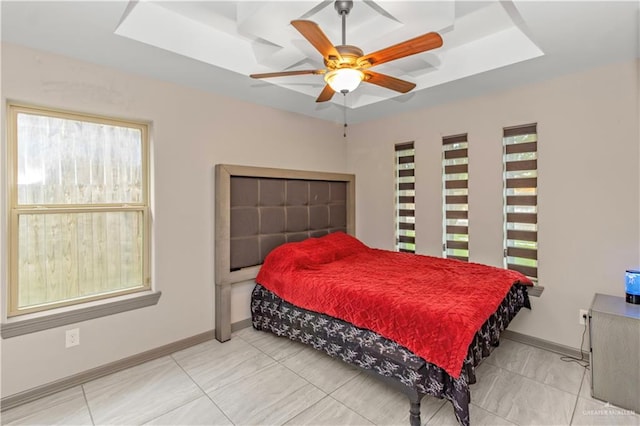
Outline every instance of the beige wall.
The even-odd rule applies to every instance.
[[[81,346],[65,350],[64,327],[0,341],[2,356],[2,396],[6,396],[212,329],[213,325],[213,164],[222,163],[357,173],[357,234],[364,242],[379,248],[393,248],[393,143],[415,140],[417,152],[417,214],[418,252],[439,255],[441,243],[440,143],[443,135],[469,132],[470,147],[470,245],[472,261],[502,265],[501,129],[505,126],[535,122],[539,123],[540,282],[546,289],[542,297],[534,300],[533,312],[521,312],[511,329],[576,348],[581,343],[577,309],[588,308],[594,292],[623,294],[623,270],[640,264],[640,204],[638,89],[638,63],[619,64],[514,90],[405,114],[378,121],[350,126],[346,145],[339,125],[262,107],[15,46],[2,45],[2,121],[7,99],[68,109],[152,121],[154,176],[154,286],[164,294],[156,306],[80,323]],[[233,293],[232,322],[249,317],[247,302],[251,284],[241,284]],[[6,286],[6,238],[4,225],[0,239],[3,252],[0,276]],[[3,135],[0,191],[4,191],[5,143]],[[1,205],[3,224],[6,220],[6,204]]]
[[[152,142],[154,174],[153,243],[154,255],[153,286],[163,293],[158,305],[130,312],[80,323],[80,346],[64,349],[64,330],[72,326],[2,340],[2,396],[8,396],[98,366],[213,329],[214,308],[213,293],[214,219],[213,166],[218,163],[342,172],[346,170],[346,149],[340,126],[303,116],[254,105],[65,58],[10,45],[2,45],[2,118],[6,99],[85,112],[152,121]],[[248,318],[248,285],[241,285],[233,294],[232,322]],[[2,281],[6,284],[6,232],[2,226]],[[3,136],[1,169],[4,177],[6,146]]]
[[[357,175],[357,234],[365,243],[390,250],[394,243],[393,143],[415,140],[416,150],[416,209],[417,249],[420,253],[440,256],[442,243],[441,170],[441,136],[469,133],[470,174],[469,203],[471,261],[502,266],[502,198],[501,133],[503,127],[537,122],[539,135],[539,283],[546,288],[541,298],[533,298],[533,311],[522,311],[509,329],[576,348],[580,345],[582,327],[578,325],[578,309],[589,307],[595,292],[624,296],[624,269],[640,266],[639,237],[639,155],[638,62],[629,62],[571,75],[526,87],[400,115],[370,123],[350,126],[348,149],[349,171]]]

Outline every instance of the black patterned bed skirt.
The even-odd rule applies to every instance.
[[[453,405],[456,418],[461,425],[469,425],[470,385],[476,382],[475,369],[481,360],[489,356],[492,348],[498,346],[500,334],[522,307],[531,308],[526,287],[518,284],[513,286],[495,313],[487,320],[476,334],[469,348],[460,376],[456,380],[441,368],[427,362],[399,344],[369,330],[360,328],[339,319],[300,308],[283,300],[257,283],[252,293],[251,307],[253,328],[267,331],[311,346],[345,362],[382,377],[388,382],[395,384],[409,396],[411,403],[411,424],[420,424],[419,413],[419,403],[423,396],[428,395],[449,400]]]

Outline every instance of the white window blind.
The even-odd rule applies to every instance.
[[[415,253],[415,153],[414,142],[408,142],[395,145],[395,183],[396,205],[396,251]]]
[[[11,154],[11,235],[9,305],[10,316],[116,296],[150,288],[149,269],[147,165],[147,125],[52,110],[10,105],[8,123]]]
[[[469,260],[468,231],[468,144],[467,134],[448,136],[443,138],[443,193],[444,202],[443,253],[444,257],[465,261]]]
[[[516,127],[505,128],[503,136],[504,160],[504,194],[505,226],[504,255],[506,268],[518,271],[537,281],[538,276],[537,195],[537,124],[530,124]]]

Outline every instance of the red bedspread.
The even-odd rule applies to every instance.
[[[299,243],[288,243],[273,250],[267,257],[255,281],[283,299],[302,308],[326,314],[349,322],[359,327],[369,329],[406,347],[427,361],[442,368],[454,378],[459,377],[470,344],[476,332],[498,307],[514,283],[532,285],[531,281],[518,272],[477,264],[426,256],[394,252],[369,248],[356,239],[343,233],[334,233],[321,238],[312,238]]]

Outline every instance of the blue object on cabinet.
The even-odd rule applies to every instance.
[[[626,302],[634,304],[640,304],[640,270],[627,270],[625,274],[625,284]]]

